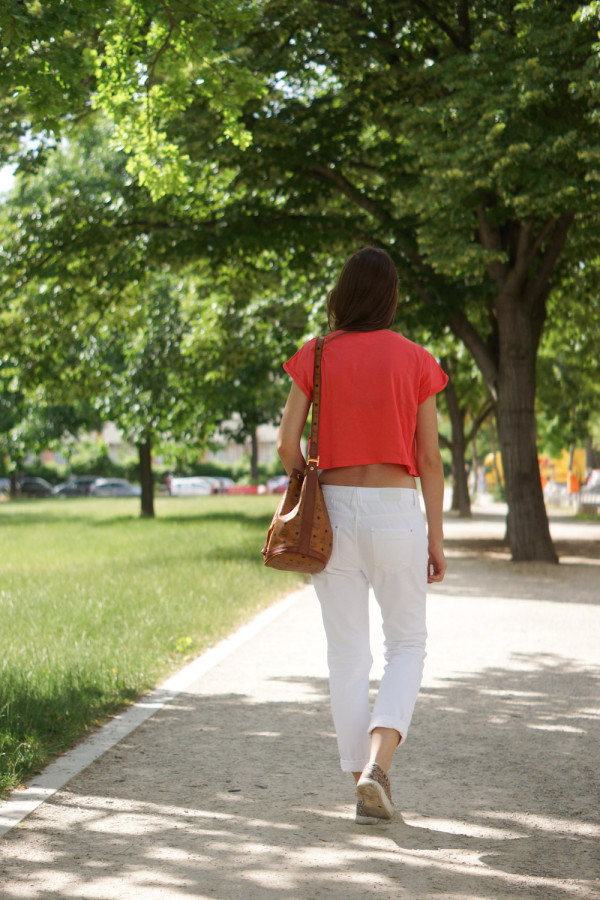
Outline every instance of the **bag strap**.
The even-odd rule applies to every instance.
[[[311,463],[317,470],[319,465],[318,437],[319,433],[320,406],[321,394],[321,379],[322,357],[325,338],[320,337],[316,340],[313,379],[313,397],[312,408],[311,431],[307,464],[310,469]]]
[[[307,553],[310,549],[310,542],[313,528],[318,482],[318,467],[319,463],[318,446],[321,388],[321,365],[324,341],[324,337],[319,337],[316,342],[313,378],[313,397],[310,441],[303,486],[304,494],[304,507],[298,545],[298,552]]]

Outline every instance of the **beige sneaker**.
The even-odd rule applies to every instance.
[[[372,818],[390,820],[394,814],[394,805],[392,801],[390,781],[384,770],[376,763],[370,763],[365,767],[357,785],[357,791],[359,799],[357,806],[357,822],[358,820],[358,805],[362,803],[360,814],[363,819]]]
[[[364,824],[368,825],[379,824],[387,820],[382,820],[379,816],[367,815],[364,808],[364,800],[359,799],[356,805],[355,822],[358,824]]]

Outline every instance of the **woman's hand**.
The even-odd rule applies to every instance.
[[[428,550],[428,576],[427,580],[429,584],[443,581],[447,565],[442,546],[441,544],[430,544]]]

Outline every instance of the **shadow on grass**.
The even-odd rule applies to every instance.
[[[81,520],[93,528],[103,528],[114,525],[126,523],[132,527],[145,528],[150,523],[156,528],[177,525],[183,526],[188,525],[203,525],[221,522],[233,524],[244,524],[262,529],[266,532],[271,521],[273,513],[259,513],[251,514],[244,512],[224,512],[207,512],[202,514],[184,515],[165,515],[150,519],[140,517],[118,516],[111,518],[96,519],[82,516]]]
[[[139,513],[139,498],[126,499],[131,504],[129,513],[121,513],[115,516],[102,516],[101,504],[105,501],[99,499],[97,509],[92,508],[94,501],[90,502],[90,498],[70,498],[64,501],[58,500],[46,501],[29,500],[11,501],[10,505],[0,505],[0,527],[11,527],[19,525],[38,525],[43,524],[74,523],[98,524],[141,520]],[[117,502],[122,504],[122,497]]]
[[[11,510],[9,514],[3,516],[0,506],[0,528],[27,525],[70,523],[82,523],[95,528],[103,528],[126,523],[132,526],[145,527],[178,524],[195,524],[213,522],[246,523],[268,528],[276,507],[275,504],[271,512],[240,510],[208,510],[198,513],[186,513],[183,509],[180,515],[172,514],[157,515],[153,518],[141,517],[138,505],[132,513],[120,513],[116,515],[96,515],[88,510],[81,510],[59,508],[55,511],[46,509],[38,512],[15,512]]]
[[[34,888],[39,899],[59,896],[54,883],[100,897],[112,881],[126,898],[143,888],[169,890],[181,897],[219,896],[223,900],[281,898],[316,900],[323,898],[453,897],[494,900],[525,896],[561,900],[577,895],[592,897],[597,873],[597,837],[600,827],[595,800],[596,754],[600,732],[597,704],[600,669],[589,670],[566,658],[534,654],[515,658],[510,668],[490,668],[422,691],[409,739],[391,773],[397,806],[404,815],[385,828],[354,825],[352,780],[338,770],[324,678],[272,678],[273,690],[280,696],[285,684],[294,686],[286,700],[266,701],[240,694],[182,695],[76,779],[21,831],[14,830],[5,838],[7,853],[0,878],[7,900],[25,895]],[[41,840],[44,853],[27,852],[28,835]]]
[[[219,511],[187,516],[182,516],[168,515],[162,516],[156,521],[167,522],[205,522],[210,521],[221,522],[247,522],[253,524],[270,524],[275,509],[271,512],[258,511],[253,513],[230,511]]]

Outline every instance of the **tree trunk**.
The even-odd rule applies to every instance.
[[[18,479],[16,470],[12,470],[10,473],[10,498],[13,499],[17,498],[19,495]]]
[[[141,517],[154,517],[154,490],[152,468],[151,439],[147,436],[146,439],[138,444],[139,463],[141,488]]]
[[[451,510],[458,512],[459,516],[466,518],[471,517],[471,506],[465,462],[466,448],[464,433],[464,414],[460,407],[454,388],[450,379],[445,390],[445,397],[451,424],[451,439],[450,446],[452,455],[453,493]]]
[[[558,562],[550,536],[539,471],[534,403],[536,358],[545,320],[552,275],[575,217],[573,209],[543,223],[532,216],[527,221],[508,223],[512,226],[500,229],[488,215],[489,209],[483,204],[476,209],[479,241],[485,249],[493,252],[495,258],[488,264],[488,276],[497,294],[488,302],[489,330],[484,339],[462,307],[454,306],[448,318],[449,327],[471,352],[483,376],[495,405],[508,508],[507,533],[514,560]],[[423,295],[428,304],[440,302],[440,296],[432,298],[426,290]]]
[[[557,563],[558,559],[550,535],[539,470],[534,404],[535,398],[535,366],[537,350],[536,327],[527,312],[525,303],[518,298],[504,298],[498,305],[499,364],[498,369],[498,395],[496,405],[498,432],[503,464],[505,489],[508,508],[507,533],[513,561],[536,560]]]
[[[257,430],[253,429],[251,436],[251,477],[254,482],[257,482],[259,477],[258,462],[258,445]]]

